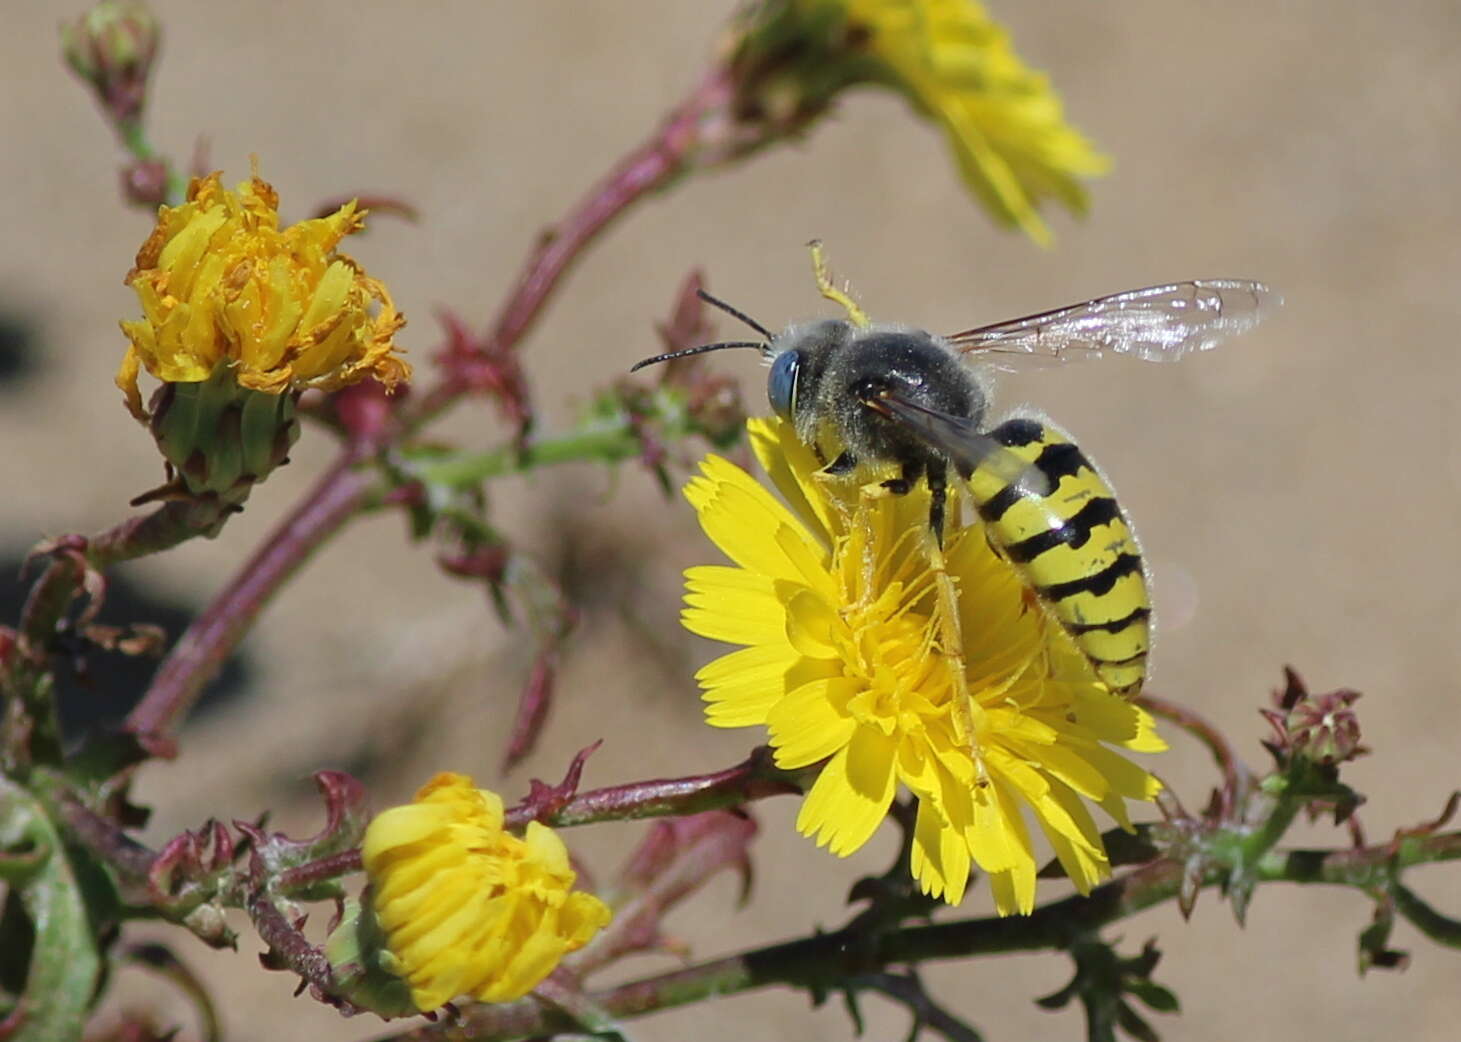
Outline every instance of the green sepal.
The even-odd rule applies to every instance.
[[[388,951],[384,932],[374,914],[369,902],[351,898],[345,902],[342,919],[326,940],[325,950],[340,996],[385,1018],[415,1015],[420,1012],[412,1001],[409,985],[392,971],[394,956]]]
[[[295,400],[293,395],[288,393],[273,395],[255,391],[245,391],[240,415],[240,443],[243,453],[243,472],[260,480],[282,462],[299,434],[299,426],[295,418]]]
[[[299,433],[294,392],[275,394],[239,387],[230,364],[220,362],[206,381],[165,385],[156,403],[150,426],[158,445],[189,493],[200,496],[215,495],[231,503],[243,503],[253,486],[284,461]]]

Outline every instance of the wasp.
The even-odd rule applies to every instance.
[[[1252,328],[1282,302],[1263,282],[1240,279],[1198,279],[1141,288],[942,336],[912,326],[872,322],[829,277],[819,243],[811,244],[821,294],[845,308],[847,318],[794,323],[777,334],[702,290],[702,298],[758,331],[764,340],[715,342],[644,359],[634,369],[678,357],[729,348],[756,348],[770,367],[768,394],[771,407],[817,455],[827,475],[895,474],[879,483],[892,494],[905,494],[922,481],[930,492],[931,553],[939,557],[950,480],[963,482],[993,549],[1016,569],[1034,597],[1067,633],[1110,691],[1130,698],[1137,696],[1146,677],[1153,625],[1148,573],[1137,538],[1106,477],[1070,437],[1043,417],[1018,414],[990,425],[991,371],[1020,358],[1058,362],[1119,356],[1164,363],[1203,351]]]

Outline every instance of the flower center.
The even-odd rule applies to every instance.
[[[877,603],[850,611],[846,619],[850,643],[843,656],[847,675],[863,681],[865,688],[848,703],[848,710],[859,723],[876,727],[887,735],[923,730],[929,716],[941,714],[948,703],[950,678],[933,648],[934,630],[932,620],[926,615],[894,605],[892,613],[885,597]]]

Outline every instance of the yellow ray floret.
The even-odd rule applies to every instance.
[[[818,463],[783,422],[751,421],[752,447],[788,507],[730,462],[710,456],[686,491],[707,533],[734,564],[689,570],[685,625],[701,635],[743,646],[700,670],[708,721],[717,726],[765,726],[779,766],[792,769],[826,761],[799,812],[798,829],[841,857],[870,839],[902,786],[919,800],[910,868],[926,892],[959,903],[972,865],[986,871],[1000,913],[1029,912],[1034,903],[1037,853],[1028,822],[1033,820],[1078,889],[1085,893],[1110,871],[1090,802],[1129,828],[1124,801],[1153,799],[1158,780],[1115,750],[1150,752],[1164,748],[1147,713],[1108,692],[1061,628],[1030,607],[1017,573],[991,551],[979,526],[962,526],[955,511],[946,533],[944,568],[957,593],[958,626],[947,626],[939,613],[948,610],[926,548],[927,492],[872,498],[814,478]],[[949,632],[961,633],[963,685],[952,678],[939,642]],[[970,719],[956,723],[956,706],[967,696]]]

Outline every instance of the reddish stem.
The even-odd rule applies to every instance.
[[[727,98],[731,89],[724,70],[718,68],[674,111],[650,139],[619,162],[613,170],[589,192],[567,218],[543,234],[481,349],[488,357],[516,345],[529,330],[566,271],[590,243],[634,203],[658,188],[663,187],[684,168],[698,141],[701,119],[706,111]],[[417,423],[452,405],[463,389],[446,380],[421,397],[413,411]]]
[[[1245,799],[1252,786],[1252,774],[1247,766],[1236,754],[1224,735],[1213,725],[1187,707],[1151,694],[1143,694],[1136,702],[1156,716],[1170,721],[1193,735],[1207,748],[1222,772],[1225,783],[1221,789],[1222,811],[1225,817]]]
[[[360,849],[351,849],[309,862],[280,872],[274,885],[276,892],[292,897],[317,884],[334,880],[344,875],[360,871],[363,867]]]
[[[655,779],[618,785],[578,794],[545,810],[531,798],[507,811],[504,822],[508,828],[524,827],[532,819],[557,827],[569,827],[601,821],[689,815],[778,795],[803,793],[816,773],[811,769],[789,771],[776,768],[768,746],[755,749],[747,760],[732,767],[705,774],[666,779]]]
[[[148,691],[126,720],[126,730],[151,747],[158,747],[178,727],[277,589],[359,509],[374,480],[371,475],[353,470],[358,454],[348,448],[289,515],[270,533],[233,580],[183,634],[159,668]]]

